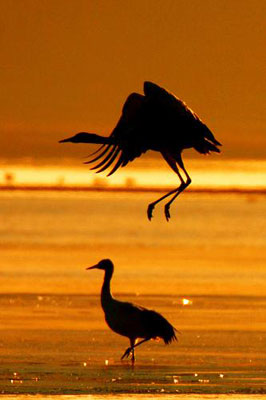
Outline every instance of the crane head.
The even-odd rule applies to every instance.
[[[103,259],[97,264],[86,268],[87,270],[94,269],[98,269],[106,271],[106,270],[113,271],[113,264],[111,260],[109,259]]]
[[[99,143],[98,135],[94,134],[95,133],[79,132],[73,136],[65,139],[60,140],[59,143],[71,142],[72,143]]]

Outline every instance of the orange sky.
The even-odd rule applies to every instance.
[[[133,0],[1,0],[0,25],[1,50],[0,69],[0,112],[1,158],[30,157],[34,159],[69,156],[77,156],[76,146],[59,146],[56,140],[81,130],[96,131],[108,134],[118,119],[123,101],[131,91],[142,91],[143,80],[151,80],[167,88],[184,100],[197,112],[224,145],[222,157],[241,157],[264,158],[266,143],[265,25],[266,5],[265,0]],[[77,154],[83,155],[88,154],[84,146]]]

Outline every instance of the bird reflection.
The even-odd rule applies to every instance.
[[[145,308],[128,302],[124,302],[114,299],[111,293],[110,284],[114,269],[112,261],[108,259],[104,259],[97,264],[86,269],[99,269],[105,271],[104,280],[101,292],[101,304],[105,315],[105,319],[109,327],[115,332],[130,339],[130,347],[128,347],[121,358],[122,359],[129,357],[131,354],[131,361],[134,366],[135,360],[135,348],[141,344],[151,339],[162,338],[166,344],[170,344],[173,341],[177,340],[176,334],[177,330],[161,315],[155,311],[151,310]],[[137,339],[142,339],[141,341],[137,342]]]
[[[112,166],[108,176],[113,174],[119,167],[123,167],[149,150],[160,152],[170,167],[177,175],[179,179],[179,186],[148,205],[147,214],[150,221],[152,217],[155,205],[168,197],[173,195],[165,205],[165,219],[170,220],[170,206],[177,196],[186,189],[192,181],[184,166],[181,154],[184,149],[193,148],[201,154],[208,154],[212,152],[221,152],[217,146],[221,145],[208,128],[194,112],[180,99],[161,87],[151,82],[144,82],[144,95],[136,93],[130,94],[123,107],[121,116],[116,126],[108,138],[92,133],[81,132],[72,137],[60,141],[60,143],[66,142],[79,143],[94,143],[102,145],[97,151],[91,154],[92,158],[85,164],[98,162],[90,168],[98,173]]]

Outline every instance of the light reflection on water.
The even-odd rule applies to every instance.
[[[178,293],[186,299],[191,293],[242,294],[264,294],[266,289],[265,252],[266,222],[266,205],[265,196],[210,195],[185,194],[173,204],[171,221],[167,223],[163,214],[163,207],[159,205],[155,210],[153,220],[149,222],[146,215],[147,204],[157,196],[152,193],[148,194],[126,193],[61,193],[7,192],[0,195],[1,241],[1,269],[0,282],[7,292],[20,290],[24,292],[42,291],[44,287],[51,293],[96,293],[96,282],[100,283],[101,275],[84,273],[84,268],[104,258],[110,258],[114,260],[116,268],[114,283],[117,292],[146,294],[151,293],[171,294]]]
[[[94,395],[37,395],[8,395],[4,396],[9,400],[25,400],[29,399],[48,400],[54,400],[58,399],[63,400],[106,400],[107,397],[110,400],[125,400],[129,399],[142,400],[149,400],[151,399],[156,400],[167,399],[171,400],[177,398],[176,394],[163,394],[158,395],[154,394],[116,394]],[[214,399],[223,400],[229,399],[234,400],[250,400],[252,395],[252,400],[260,400],[266,396],[264,395],[257,395],[253,394],[251,395],[239,394],[241,395],[233,394],[228,395],[220,394],[212,394],[208,395],[200,394],[183,394],[178,396],[178,399],[197,400],[201,400],[205,399],[214,400]]]
[[[0,196],[1,237],[0,254],[0,319],[2,332],[0,343],[0,393],[39,393],[38,397],[46,399],[41,393],[75,393],[74,399],[85,393],[105,393],[101,395],[82,396],[91,400],[107,396],[112,399],[169,397],[171,393],[189,393],[198,390],[202,393],[230,393],[234,399],[245,398],[231,393],[253,393],[266,393],[265,367],[266,363],[265,344],[266,320],[265,223],[266,205],[265,196],[184,195],[174,204],[171,222],[165,222],[161,206],[157,209],[152,222],[147,221],[146,206],[155,194],[74,193],[40,193],[22,192],[14,194],[6,192]],[[135,374],[118,360],[128,344],[126,339],[113,333],[106,327],[99,300],[100,289],[103,277],[101,271],[89,274],[84,268],[108,256],[115,261],[113,292],[118,298],[135,302],[163,313],[182,332],[179,343],[169,346],[152,342],[139,349]],[[182,398],[199,399],[198,395],[182,394]],[[14,372],[20,374],[21,383],[15,382]],[[119,395],[113,392],[128,393],[138,390],[138,394]],[[146,393],[155,387],[149,397]],[[220,398],[215,395],[204,398]]]

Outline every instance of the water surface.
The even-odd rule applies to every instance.
[[[0,391],[4,394],[93,394],[110,394],[114,400],[118,394],[153,394],[153,398],[163,394],[232,394],[265,393],[266,383],[266,317],[265,221],[266,201],[265,196],[185,194],[173,205],[171,222],[165,222],[162,206],[157,208],[152,223],[146,219],[146,206],[158,194],[152,193],[84,193],[32,192],[3,192],[0,197],[1,222],[0,307]],[[115,262],[113,290],[115,296],[155,309],[164,315],[182,332],[178,342],[169,346],[153,341],[139,347],[137,354],[137,364],[134,370],[128,362],[121,362],[120,358],[128,343],[127,339],[113,333],[106,326],[100,305],[99,296],[103,275],[100,271],[85,271],[85,267],[107,257]]]

